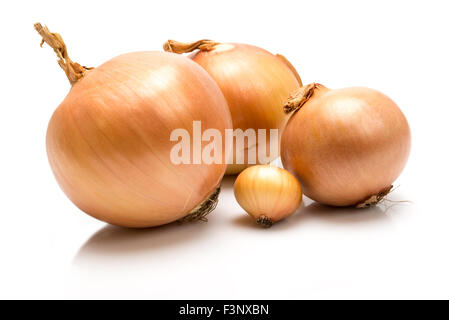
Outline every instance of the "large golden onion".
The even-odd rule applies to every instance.
[[[392,184],[403,170],[409,155],[411,143],[410,128],[404,115],[395,103],[385,95],[375,90],[359,87],[331,90],[319,84],[312,84],[300,89],[285,106],[286,111],[295,111],[287,125],[282,138],[281,155],[283,165],[299,179],[305,195],[321,203],[338,206],[358,205],[360,207],[374,205],[390,191]]]
[[[202,129],[215,128],[224,136],[224,129],[233,127],[225,98],[212,78],[197,64],[186,58],[175,54],[162,52],[140,52],[125,54],[112,59],[95,69],[89,70],[71,61],[68,56],[60,35],[50,33],[45,27],[36,24],[36,29],[58,54],[61,67],[65,70],[72,83],[70,92],[54,113],[48,126],[47,137],[47,151],[50,164],[58,183],[66,194],[81,210],[98,219],[117,225],[131,227],[147,227],[165,224],[185,217],[200,218],[211,209],[216,201],[216,192],[226,168],[223,158],[222,164],[175,164],[171,162],[170,151],[176,142],[170,140],[170,133],[176,129],[186,129],[192,137],[192,124],[194,120],[201,120]]]

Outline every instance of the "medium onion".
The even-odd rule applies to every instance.
[[[192,120],[201,120],[202,129],[216,128],[223,136],[225,128],[232,128],[232,123],[225,99],[213,79],[200,67],[189,59],[174,54],[162,52],[141,52],[125,54],[112,59],[99,67],[91,70],[71,61],[61,37],[36,23],[35,28],[58,55],[60,65],[66,73],[72,85],[70,92],[51,117],[47,133],[47,151],[50,164],[59,185],[75,205],[93,217],[116,225],[130,227],[148,227],[161,225],[180,219],[190,220],[203,219],[216,205],[220,182],[226,168],[226,164],[173,164],[170,160],[170,152],[175,142],[170,142],[170,134],[175,129],[185,129],[192,135]]]
[[[328,205],[366,207],[377,204],[391,190],[392,184],[403,170],[409,155],[411,143],[410,128],[404,115],[395,103],[382,93],[371,89],[359,87],[331,90],[319,84],[311,84],[302,88],[291,97],[284,108],[286,112],[296,111],[290,119],[283,134],[281,144],[281,155],[283,166],[298,178],[306,195],[312,199]]]
[[[302,201],[302,192],[300,184],[297,180],[291,173],[284,169],[269,165],[257,165],[248,168],[242,171],[237,178],[234,185],[234,193],[237,201],[247,213],[253,217],[260,226],[265,227],[271,227],[272,224],[289,216],[299,207]]]
[[[266,159],[257,158],[256,163],[268,163],[279,156],[279,148],[273,147],[274,152],[269,154],[270,146],[270,134],[269,129],[278,129],[279,136],[275,137],[279,139],[288,117],[279,108],[293,91],[299,89],[302,85],[301,79],[296,71],[286,58],[281,55],[274,55],[263,49],[251,45],[231,43],[220,43],[209,40],[202,40],[191,43],[181,43],[169,39],[164,45],[164,50],[177,53],[185,53],[197,50],[190,57],[207,71],[218,84],[226,99],[231,113],[234,129],[240,129],[244,131],[250,129],[258,130],[263,129],[267,130],[265,154],[269,155]],[[249,145],[246,140],[240,149],[234,145],[232,164],[228,165],[226,174],[237,174],[250,164],[248,149],[259,153],[258,146],[260,140],[254,144]],[[236,158],[238,153],[243,154],[244,159],[243,164],[238,164]]]

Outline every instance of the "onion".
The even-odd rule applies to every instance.
[[[300,77],[292,65],[281,55],[274,55],[263,49],[251,45],[230,43],[223,44],[208,40],[202,40],[192,43],[182,43],[170,40],[164,44],[164,50],[177,53],[184,53],[200,49],[189,57],[204,68],[218,84],[226,99],[231,113],[234,129],[240,129],[244,131],[248,129],[263,129],[267,130],[265,141],[267,146],[262,153],[268,154],[270,149],[270,134],[269,129],[279,129],[278,134],[275,138],[279,139],[288,117],[279,108],[293,91],[299,89],[302,85]],[[232,163],[228,165],[226,174],[236,174],[251,164],[248,149],[259,155],[258,146],[261,142],[259,138],[258,143],[250,144],[246,141],[242,147],[234,146]],[[264,159],[258,156],[255,162],[260,163],[266,163],[270,162],[279,156],[279,147],[274,144],[272,153]],[[242,164],[238,163],[236,156],[240,154],[244,160]],[[237,133],[238,137],[243,135]]]
[[[234,193],[237,201],[247,213],[253,217],[260,226],[265,227],[271,227],[273,223],[281,220],[289,216],[298,208],[302,201],[302,193],[300,184],[293,175],[284,169],[269,165],[256,165],[243,170],[238,176],[234,185]]]
[[[306,195],[314,200],[328,205],[368,207],[377,203],[391,191],[392,184],[404,168],[410,152],[411,138],[410,130],[407,120],[396,104],[384,94],[368,88],[357,87],[331,90],[319,84],[311,84],[302,88],[291,97],[284,108],[286,112],[296,112],[290,119],[283,134],[281,144],[281,155],[283,166],[298,178]]]
[[[71,91],[54,113],[49,124],[47,134],[47,151],[50,164],[59,185],[75,205],[93,217],[116,225],[130,227],[148,227],[161,225],[177,220],[202,220],[216,205],[219,184],[226,169],[224,160],[219,164],[173,164],[170,160],[170,152],[175,142],[170,142],[170,134],[175,129],[185,129],[192,135],[192,120],[201,120],[202,129],[216,128],[223,136],[225,128],[233,128],[226,101],[217,85],[205,71],[189,59],[174,54],[162,52],[138,52],[121,55],[92,70],[71,61],[61,37],[36,23],[35,28],[58,55],[60,65],[66,73],[72,85]]]

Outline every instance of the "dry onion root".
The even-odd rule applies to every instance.
[[[286,113],[294,112],[287,125],[281,140],[281,155],[283,166],[298,178],[306,195],[316,201],[329,205],[367,207],[375,205],[390,192],[392,185],[403,169],[408,159],[411,143],[410,129],[407,120],[399,108],[390,98],[375,90],[359,87],[331,90],[319,84],[313,83],[302,88],[292,95],[284,107]]]
[[[294,176],[286,170],[270,165],[257,165],[248,168],[241,172],[237,178],[234,185],[234,193],[237,201],[248,214],[253,217],[260,226],[265,227],[271,227],[274,223],[283,219],[291,215],[300,205],[302,201],[302,192],[300,184]]]
[[[220,183],[226,168],[223,157],[222,164],[173,164],[170,160],[170,151],[175,142],[170,142],[170,133],[175,129],[183,128],[192,135],[192,120],[201,120],[203,128],[216,128],[223,136],[225,129],[233,127],[225,98],[212,78],[200,67],[189,59],[174,54],[162,52],[139,52],[125,54],[114,58],[94,69],[84,67],[69,58],[66,47],[60,35],[51,32],[40,24],[34,25],[44,41],[53,48],[58,57],[58,63],[65,72],[72,86],[70,92],[53,114],[47,129],[47,152],[50,164],[59,185],[75,205],[93,217],[116,225],[128,227],[148,227],[161,225],[181,219],[185,221],[202,220],[216,205]]]
[[[198,50],[189,56],[189,57],[204,68],[218,84],[226,99],[231,112],[234,129],[240,129],[244,131],[248,129],[266,129],[266,155],[270,149],[270,134],[269,129],[278,129],[280,136],[288,118],[278,107],[288,98],[289,94],[302,86],[301,79],[295,69],[286,58],[281,55],[274,55],[265,50],[251,45],[230,43],[220,43],[210,40],[201,40],[190,43],[183,43],[172,40],[168,40],[163,47],[165,51],[177,53],[186,53]],[[259,152],[257,143],[249,145],[246,140],[242,148],[234,146],[234,155],[232,164],[228,165],[226,174],[237,174],[252,163],[249,159],[248,150]],[[274,152],[266,159],[257,159],[256,163],[267,163],[278,157],[280,149],[273,146]],[[237,164],[236,153],[244,153],[244,160],[242,164]]]

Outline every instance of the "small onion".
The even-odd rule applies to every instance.
[[[302,201],[302,193],[300,184],[294,176],[286,170],[270,165],[257,165],[244,169],[238,176],[234,185],[234,193],[237,201],[243,209],[255,219],[258,224],[264,227],[269,227],[274,223],[291,215],[300,205]]]
[[[223,135],[226,128],[233,128],[226,101],[213,79],[200,67],[189,59],[171,53],[159,52],[140,52],[125,54],[112,59],[99,67],[91,70],[71,61],[61,37],[36,23],[35,28],[58,55],[60,65],[66,73],[72,85],[70,92],[51,117],[47,132],[47,153],[52,170],[60,186],[75,205],[93,217],[116,225],[130,227],[148,227],[161,225],[180,219],[190,220],[201,219],[214,208],[217,200],[219,185],[226,168],[223,158],[222,164],[173,164],[170,160],[170,152],[175,142],[170,142],[170,133],[177,128],[186,129],[192,137],[192,122],[201,119],[202,129],[215,128]]]
[[[408,159],[411,143],[411,135],[408,123],[404,115],[395,103],[382,93],[368,88],[358,87],[331,90],[319,84],[311,84],[302,88],[291,97],[284,108],[286,112],[296,111],[289,121],[283,134],[281,144],[281,155],[283,166],[297,177],[301,183],[305,195],[316,201],[329,205],[366,207],[377,204],[391,189],[392,184],[402,171]]]
[[[302,86],[301,79],[293,66],[281,55],[274,55],[263,49],[251,45],[231,43],[219,43],[209,40],[202,40],[192,43],[181,43],[169,39],[164,45],[164,50],[177,53],[184,53],[200,49],[189,57],[204,68],[218,84],[226,99],[231,113],[234,129],[240,129],[244,131],[248,129],[263,129],[267,130],[266,137],[266,149],[267,159],[257,159],[257,163],[268,163],[279,156],[279,147],[270,154],[270,134],[269,129],[279,129],[279,139],[288,118],[278,107],[288,98],[289,94]],[[248,150],[253,150],[258,154],[258,143],[249,145],[246,140],[243,149],[237,149],[234,144],[233,163],[228,165],[226,174],[237,174],[248,166]],[[244,153],[244,164],[238,164],[235,157],[239,153]]]

